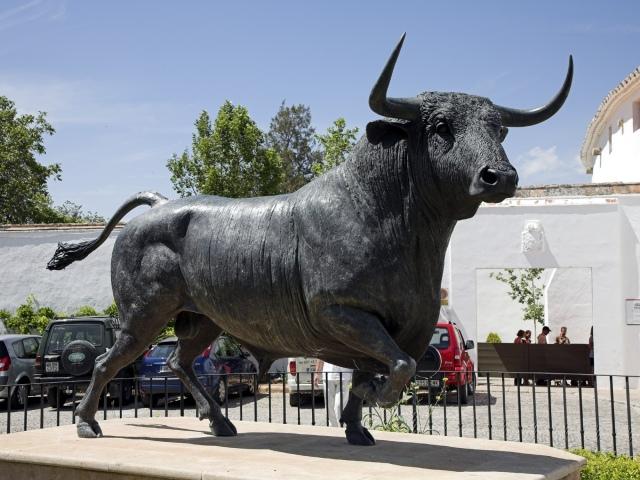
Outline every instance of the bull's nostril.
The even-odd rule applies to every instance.
[[[485,183],[491,185],[495,185],[498,183],[499,179],[497,172],[495,170],[488,167],[484,167],[480,173],[480,179]]]

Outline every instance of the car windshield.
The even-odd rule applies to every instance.
[[[71,342],[77,340],[84,340],[88,341],[93,345],[97,347],[102,346],[103,340],[103,326],[99,323],[61,323],[53,326],[50,333],[46,353],[59,353]]]
[[[168,358],[175,349],[176,345],[175,343],[161,343],[153,348],[149,355],[150,357],[161,358]]]
[[[433,334],[430,344],[431,345],[438,349],[448,349],[450,340],[448,328],[443,327],[436,327]]]

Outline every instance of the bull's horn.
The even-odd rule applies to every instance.
[[[496,106],[501,115],[503,126],[521,127],[533,125],[543,122],[555,114],[561,108],[567,97],[571,87],[573,72],[573,60],[570,54],[569,61],[569,66],[563,86],[556,96],[546,105],[541,107],[529,110],[524,110],[514,109],[497,105]]]
[[[396,46],[372,90],[369,99],[369,107],[376,113],[383,116],[400,119],[411,120],[419,119],[420,114],[420,102],[417,97],[411,98],[387,98],[387,90],[391,79],[395,64],[407,33],[404,33]]]

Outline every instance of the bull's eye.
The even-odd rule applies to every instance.
[[[444,121],[438,121],[435,126],[435,130],[438,135],[445,136],[450,135],[450,130],[448,124]]]
[[[505,139],[508,133],[508,128],[503,126],[501,126],[499,132],[499,138],[500,142],[503,142]]]

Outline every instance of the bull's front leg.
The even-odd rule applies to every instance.
[[[336,340],[388,366],[390,375],[384,380],[373,379],[359,384],[354,383],[353,391],[358,397],[386,408],[391,406],[397,402],[403,389],[415,373],[416,361],[400,349],[383,326],[379,318],[372,314],[358,309],[339,305],[334,305],[325,309],[323,317],[326,322],[326,328]]]
[[[363,446],[375,445],[375,440],[371,434],[362,424],[362,411],[363,399],[354,393],[354,390],[358,390],[360,385],[366,384],[373,380],[374,374],[357,370],[353,372],[352,383],[352,388],[349,394],[348,401],[342,413],[340,420],[346,427],[346,437],[349,443],[355,445],[365,445]]]

